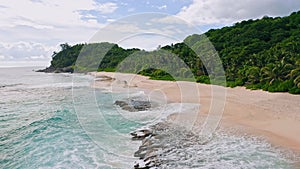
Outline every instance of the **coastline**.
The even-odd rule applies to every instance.
[[[269,142],[274,146],[279,147],[286,148],[294,151],[300,154],[300,105],[300,96],[286,93],[271,93],[259,90],[249,90],[242,87],[237,87],[235,88],[227,88],[227,94],[225,107],[223,116],[220,123],[220,128],[230,128],[239,129],[239,132],[253,135],[265,138]],[[163,93],[167,100],[167,102],[172,102],[179,103],[181,100],[180,96],[177,91],[178,89],[177,82],[156,80],[151,80],[147,77],[139,75],[125,74],[109,72],[98,72],[96,73],[88,73],[94,76],[105,76],[114,78],[119,82],[127,80],[127,86],[141,89],[149,92],[155,89]],[[200,103],[202,107],[198,113],[198,116],[206,116],[209,110],[211,101],[211,86],[209,85],[196,83],[197,87],[201,93],[200,96]],[[108,87],[111,85],[111,81],[96,81],[93,87]],[[199,98],[190,98],[187,100],[191,103],[199,103]],[[184,86],[195,85],[195,82],[179,82]],[[200,123],[197,121],[196,125]]]

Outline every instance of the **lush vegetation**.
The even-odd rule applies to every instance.
[[[237,23],[232,26],[219,29],[212,29],[205,33],[219,55],[225,71],[227,86],[233,87],[238,86],[245,86],[251,89],[261,89],[272,92],[288,92],[296,94],[300,94],[300,12],[294,12],[290,16],[273,18],[265,16],[261,19],[244,21]],[[193,80],[193,76],[197,82],[206,83],[210,83],[212,79],[215,75],[211,77],[215,64],[210,62],[209,57],[214,51],[204,44],[207,44],[204,35],[190,35],[181,43],[173,44],[162,47],[156,51],[148,52],[137,49],[124,49],[115,44],[104,43],[87,45],[81,44],[70,46],[66,44],[61,44],[62,50],[53,54],[53,58],[51,64],[52,69],[67,67],[75,68],[75,62],[79,54],[84,53],[85,58],[81,60],[80,64],[76,64],[78,70],[85,71],[109,71],[122,70],[125,72],[134,72],[149,76],[153,79],[176,80]],[[201,49],[201,59],[196,55],[195,50],[199,55],[199,49]],[[184,64],[175,59],[179,57]],[[99,66],[99,60],[102,60]]]
[[[300,16],[300,12],[296,12],[287,17],[275,18],[265,17],[259,20],[249,20],[238,23],[231,27],[226,27],[219,30],[211,30],[206,33],[218,52],[222,61],[226,74],[227,84],[233,87],[239,85],[244,85],[249,88],[254,89],[261,89],[273,92],[278,91],[294,93],[300,93]]]
[[[80,62],[82,63],[77,63],[77,66],[82,66],[79,68],[76,70],[85,71],[115,71],[117,65],[124,59],[135,51],[139,51],[139,49],[124,49],[115,44],[108,43],[88,44],[79,44],[72,46],[65,44],[61,44],[61,52],[53,52],[52,59],[50,69],[54,70],[67,67],[75,68],[76,61]],[[99,63],[100,61],[101,59],[101,63]]]
[[[53,52],[51,64],[51,67],[56,68],[62,68],[74,65],[79,54],[83,46],[83,44],[79,44],[72,46],[71,46],[66,43],[67,44],[61,44],[60,47],[61,47],[61,51],[57,53],[58,52]]]

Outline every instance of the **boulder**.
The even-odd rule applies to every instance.
[[[139,148],[134,154],[134,158],[135,156],[141,160],[136,161],[134,165],[134,169],[153,169],[158,168],[161,164],[161,162],[157,158],[161,151],[162,151],[162,147],[158,140],[153,137],[156,136],[153,129],[149,128],[143,128],[130,133],[133,138],[131,139],[142,140],[142,144]]]
[[[130,104],[136,109],[139,111],[144,111],[150,108],[151,108],[151,103],[149,101],[145,101],[131,100]]]
[[[74,71],[73,67],[69,66],[70,67],[66,67],[62,68],[62,72],[71,73],[75,72]]]
[[[152,131],[149,129],[141,129],[130,133],[131,136],[133,136],[132,139],[135,140],[142,140],[151,135],[153,135]]]
[[[128,103],[125,101],[121,101],[117,100],[117,102],[116,100],[114,104],[120,106],[121,108],[125,106],[128,106]]]
[[[124,110],[132,112],[140,111],[144,111],[150,108],[151,108],[151,103],[148,101],[142,101],[136,100],[126,101],[116,100],[114,104],[119,106]]]

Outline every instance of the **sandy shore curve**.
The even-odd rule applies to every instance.
[[[286,93],[271,93],[259,90],[248,90],[243,87],[238,87],[234,88],[227,88],[227,94],[225,102],[224,112],[219,127],[226,129],[227,128],[238,128],[240,132],[243,132],[257,136],[261,136],[271,143],[273,145],[289,149],[300,153],[300,95],[294,95]],[[108,87],[112,85],[112,81],[118,82],[126,87],[136,87],[149,92],[154,91],[153,90],[161,92],[166,98],[168,102],[181,102],[182,98],[179,91],[177,82],[157,80],[151,80],[147,77],[139,75],[125,74],[110,72],[92,72],[88,74],[98,77],[104,76],[112,78],[114,80],[103,81],[96,81],[93,85],[95,88]],[[192,85],[197,87],[200,92],[200,98],[189,97],[184,100],[185,102],[194,103],[200,103],[201,108],[197,116],[205,116],[208,114],[211,104],[212,95],[211,90],[211,85],[195,83],[193,82],[181,82],[179,84],[188,88]]]

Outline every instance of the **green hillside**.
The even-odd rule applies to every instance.
[[[296,94],[300,94],[300,12],[293,12],[290,16],[273,18],[265,16],[261,19],[244,21],[234,24],[233,26],[209,30],[205,34],[211,42],[220,56],[226,75],[227,86],[233,87],[238,86],[245,86],[251,89],[261,89],[272,92],[288,92]],[[99,71],[114,71],[120,63],[130,55],[134,55],[139,62],[146,65],[150,61],[144,59],[144,56],[153,56],[153,58],[160,58],[169,55],[166,53],[172,53],[182,59],[190,69],[194,76],[197,82],[206,83],[210,83],[208,73],[210,69],[206,64],[206,68],[201,59],[198,58],[193,50],[203,46],[205,40],[202,35],[190,35],[181,43],[164,46],[157,50],[152,52],[148,52],[137,49],[124,49],[115,44],[102,43],[98,44],[79,45],[71,46],[64,44],[61,51],[53,54],[53,58],[49,70],[51,71],[60,70],[67,67],[73,69],[78,55],[83,48],[89,48],[93,45],[96,50],[85,52],[92,58],[102,51],[103,46],[109,46],[109,50],[102,59],[103,61],[97,69]],[[128,63],[127,66],[131,71],[140,73],[149,76],[153,79],[175,80],[172,76],[166,72],[172,71],[173,74],[180,75],[184,80],[188,80],[192,78],[187,69],[173,70],[180,65],[166,66],[162,65],[161,69],[154,69],[148,66],[142,67]],[[98,66],[96,58],[100,59],[98,56],[93,59],[82,60],[84,66],[76,68],[83,71],[94,71],[88,68]],[[204,51],[203,55],[209,55],[211,51]]]

